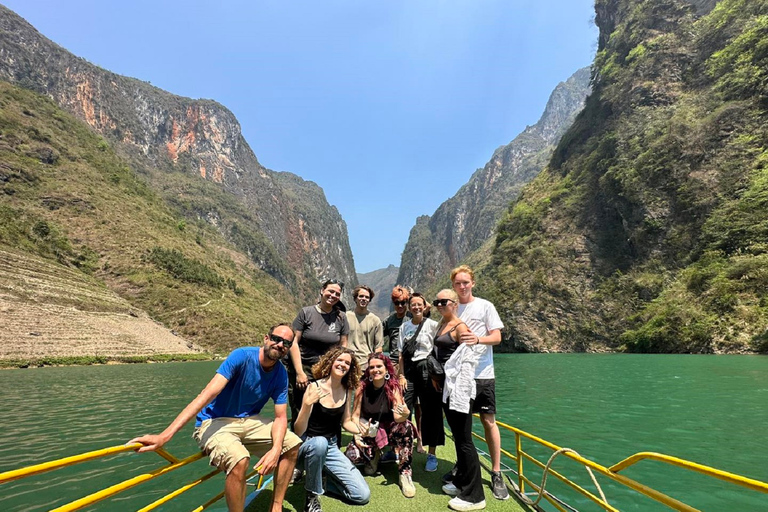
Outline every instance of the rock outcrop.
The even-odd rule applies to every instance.
[[[456,195],[441,204],[433,215],[419,217],[411,232],[402,256],[398,281],[424,291],[442,278],[455,266],[493,236],[495,227],[510,202],[516,198],[523,186],[535,177],[545,165],[559,139],[582,108],[590,87],[590,68],[582,68],[555,88],[550,97],[543,114],[537,123],[528,127],[511,142],[495,151],[491,159],[482,169],[478,169]]]
[[[48,96],[65,109],[87,123],[107,140],[114,143],[168,193],[169,198],[184,203],[185,214],[212,224],[243,251],[247,252],[258,266],[301,295],[315,294],[318,281],[330,276],[354,284],[355,272],[345,224],[337,210],[328,204],[321,188],[294,175],[274,172],[262,166],[242,136],[239,123],[231,112],[215,101],[184,98],[159,89],[146,82],[112,73],[73,55],[38,33],[32,26],[7,8],[0,6],[0,78]],[[234,206],[227,207],[207,201],[178,199],[186,193],[166,184],[164,175],[179,172],[209,182],[224,192]]]

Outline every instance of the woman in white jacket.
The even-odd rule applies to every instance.
[[[474,374],[478,359],[473,346],[461,343],[461,334],[469,330],[456,314],[459,299],[455,291],[446,289],[439,292],[433,304],[442,316],[434,342],[437,360],[445,366],[445,381],[443,385],[443,408],[454,439],[457,458],[456,473],[451,482],[443,486],[443,491],[453,497],[448,503],[449,508],[460,511],[484,509],[485,504],[479,460],[472,438],[472,402],[475,396],[475,385]]]

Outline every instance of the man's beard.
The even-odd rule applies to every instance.
[[[266,350],[266,354],[267,358],[273,361],[279,361],[282,357],[282,351],[273,346],[274,347],[268,347]]]

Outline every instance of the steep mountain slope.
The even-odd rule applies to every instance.
[[[261,166],[241,134],[240,127],[232,113],[214,101],[183,98],[154,87],[145,82],[111,73],[69,53],[41,35],[31,26],[7,8],[0,6],[0,78],[45,95],[86,123],[115,145],[115,149],[125,158],[192,221],[201,220],[213,226],[259,267],[285,285],[303,301],[314,299],[319,281],[331,276],[354,284],[355,272],[345,224],[337,210],[329,205],[321,189],[295,176],[276,173]]]
[[[127,355],[187,352],[193,347],[152,322],[146,315],[210,351],[224,351],[254,340],[271,324],[292,319],[299,304],[286,289],[225,240],[208,222],[188,222],[90,127],[58,108],[50,99],[0,81],[0,324],[5,328],[0,340],[0,358],[34,358],[56,355]]]
[[[767,174],[768,116],[768,2],[764,0],[725,0],[717,2],[673,0],[600,0],[595,4],[601,41],[594,66],[593,92],[571,129],[564,135],[547,169],[528,186],[500,224],[491,263],[480,280],[498,306],[507,326],[507,343],[524,350],[618,350],[668,352],[736,352],[768,349],[768,307],[764,293],[768,271],[768,185]]]
[[[516,198],[523,186],[536,176],[546,164],[557,142],[582,107],[589,90],[589,70],[585,67],[557,86],[550,96],[544,112],[536,124],[528,127],[511,142],[495,151],[491,159],[482,169],[478,169],[456,195],[441,204],[433,215],[419,217],[411,231],[402,256],[398,281],[420,290],[428,289],[493,235],[495,227],[510,202]]]

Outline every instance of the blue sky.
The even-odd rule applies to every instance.
[[[246,139],[262,164],[275,171],[289,171],[319,184],[346,221],[357,272],[367,272],[400,262],[400,256],[417,215],[431,214],[489,160],[494,150],[537,121],[553,88],[578,69],[591,63],[596,49],[593,0],[402,0],[188,1],[0,0],[49,38],[75,54],[113,72],[142,79],[178,95],[217,100],[236,114]]]

